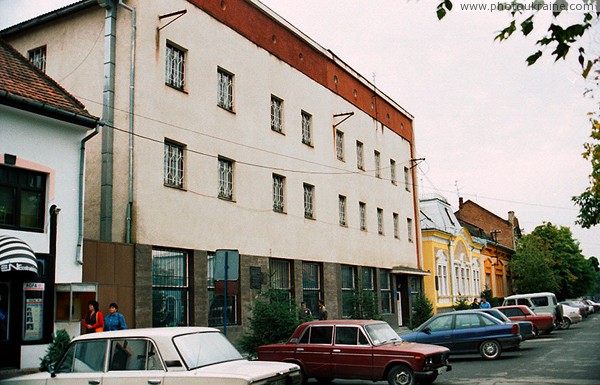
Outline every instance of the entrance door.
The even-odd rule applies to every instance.
[[[17,309],[18,303],[15,298],[15,293],[11,293],[11,287],[9,282],[0,282],[0,367],[18,367],[20,359],[20,346],[19,348],[20,333],[19,324],[22,317],[17,317],[20,313],[21,309]]]

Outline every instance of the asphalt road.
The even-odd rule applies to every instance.
[[[451,357],[452,371],[440,375],[434,384],[439,385],[536,385],[540,384],[561,385],[600,385],[600,314],[595,314],[590,316],[582,322],[574,325],[569,330],[557,330],[546,336],[542,336],[532,340],[524,341],[518,351],[504,352],[498,360],[490,361],[485,361],[477,355],[459,355]],[[368,381],[335,380],[332,384],[357,385],[375,384],[386,385],[385,381],[376,382]],[[308,384],[316,384],[316,380],[310,380]]]

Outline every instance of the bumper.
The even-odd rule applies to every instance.
[[[417,380],[420,380],[432,377],[442,373],[451,371],[453,366],[449,365],[444,365],[444,366],[434,369],[426,371],[422,371],[414,372],[415,376]]]
[[[499,340],[503,350],[506,350],[519,347],[519,346],[521,342],[521,335],[516,335],[515,337],[507,338]]]

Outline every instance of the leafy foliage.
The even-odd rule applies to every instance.
[[[491,289],[487,288],[481,294],[481,298],[485,298],[488,303],[490,303],[490,307],[495,307],[500,305],[500,302],[498,298],[494,297],[493,298],[493,293]]]
[[[48,371],[50,365],[57,363],[67,349],[71,339],[71,338],[65,329],[59,329],[53,337],[53,342],[50,343],[46,351],[45,356],[40,359],[40,365],[39,367],[41,371]]]
[[[353,293],[353,295],[350,299],[350,303],[352,307],[349,315],[351,319],[381,319],[378,308],[378,297],[374,292],[370,291],[366,291],[357,289]]]
[[[413,305],[413,312],[409,324],[409,328],[413,329],[417,327],[432,317],[433,313],[433,306],[429,299],[423,294],[416,295],[415,301]]]
[[[468,298],[463,296],[459,296],[461,297],[458,297],[456,302],[454,306],[453,307],[454,310],[464,310],[471,309],[471,305],[468,302]]]
[[[257,347],[262,345],[283,342],[287,340],[299,324],[297,316],[299,308],[295,304],[293,300],[287,298],[286,293],[275,289],[271,289],[260,294],[251,305],[251,312],[252,316],[249,319],[249,333],[244,335],[241,339],[239,345],[240,349],[253,357],[256,353]]]
[[[581,225],[584,228],[589,228],[600,223],[600,122],[597,117],[592,114],[590,120],[592,127],[591,137],[592,141],[583,145],[585,150],[582,155],[585,159],[591,162],[592,166],[592,172],[589,177],[590,181],[590,186],[580,195],[572,198],[575,203],[581,208],[576,223]]]
[[[531,235],[525,235],[520,240],[515,254],[512,258],[510,265],[514,290],[519,293],[531,293],[547,291],[550,292],[557,292],[559,288],[558,278],[552,268],[553,262],[553,257],[548,246],[542,238]]]

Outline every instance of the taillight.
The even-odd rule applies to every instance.
[[[519,328],[518,324],[513,324],[512,327],[512,331],[511,329],[512,334],[518,334],[519,332]]]

